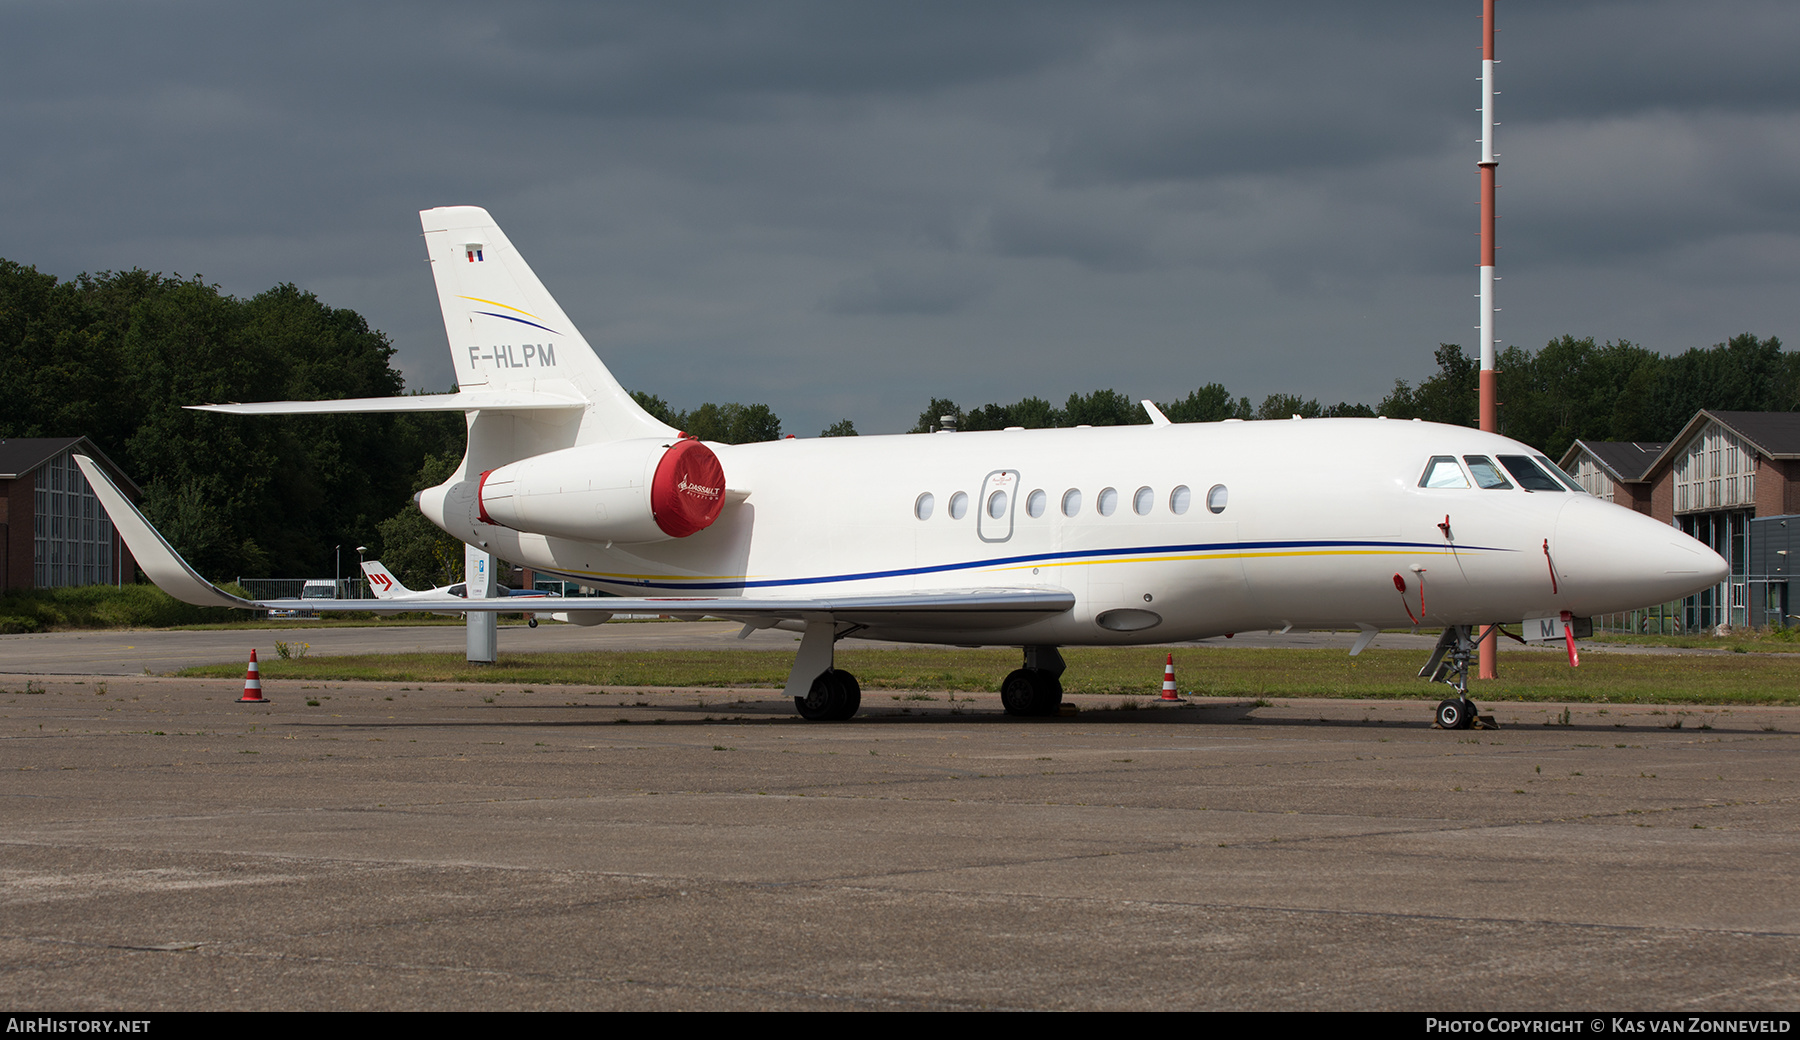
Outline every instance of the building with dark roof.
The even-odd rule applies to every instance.
[[[1800,412],[1699,411],[1672,440],[1660,445],[1578,441],[1564,458],[1565,470],[1592,472],[1582,483],[1592,492],[1606,483],[1612,483],[1612,500],[1675,526],[1713,548],[1731,563],[1732,575],[1718,586],[1689,598],[1680,609],[1683,626],[1704,630],[1722,624],[1760,627],[1793,623],[1786,566],[1790,520],[1800,542],[1800,442]]]
[[[78,453],[96,460],[129,497],[139,500],[142,491],[87,437],[0,439],[0,589],[39,588],[101,584],[123,584],[135,581],[137,566],[71,456]]]
[[[1647,476],[1649,469],[1666,447],[1666,442],[1609,442],[1577,440],[1561,460],[1560,467],[1573,476],[1591,495],[1647,514],[1651,513],[1651,491]]]

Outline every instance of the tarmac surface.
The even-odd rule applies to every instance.
[[[1365,1009],[1790,1010],[1800,1003],[1800,894],[1796,894],[1800,709],[1498,705],[1498,731],[1446,732],[1429,728],[1430,701],[1210,700],[1193,707],[1117,710],[1118,698],[1084,698],[1075,717],[1012,720],[991,696],[865,692],[864,713],[848,723],[804,724],[776,692],[366,683],[274,684],[268,705],[238,705],[235,681],[0,673],[0,1002],[18,1010],[339,1009]]]

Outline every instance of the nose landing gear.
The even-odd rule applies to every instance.
[[[1457,696],[1440,702],[1435,711],[1435,724],[1442,729],[1451,730],[1474,728],[1499,729],[1492,716],[1482,716],[1467,692],[1468,673],[1476,652],[1476,645],[1471,636],[1472,626],[1453,626],[1444,630],[1428,662],[1418,673],[1420,677],[1452,686],[1457,692]]]

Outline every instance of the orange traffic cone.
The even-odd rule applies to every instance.
[[[237,703],[269,703],[262,693],[262,686],[260,680],[256,652],[253,647],[250,654],[243,694],[239,699]]]
[[[1162,688],[1161,701],[1181,702],[1177,691],[1172,656],[1171,652],[1167,657]]]

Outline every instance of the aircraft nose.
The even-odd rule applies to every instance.
[[[1619,612],[1682,598],[1728,578],[1730,564],[1716,552],[1673,527],[1626,508],[1584,496],[1575,497],[1560,511],[1551,548],[1557,572],[1579,615]]]

